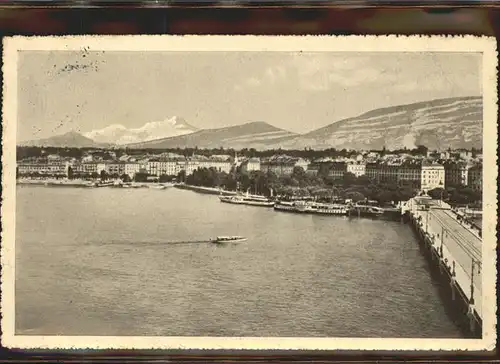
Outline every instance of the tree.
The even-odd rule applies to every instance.
[[[446,199],[448,198],[448,194],[447,191],[442,188],[435,188],[430,190],[426,193],[433,199]]]
[[[371,179],[367,176],[366,175],[362,175],[358,177],[357,178],[356,183],[359,185],[369,186],[368,185],[372,184],[372,183]]]
[[[168,175],[164,174],[163,174],[159,176],[159,182],[161,183],[170,182],[176,177],[174,176]]]
[[[186,172],[185,170],[181,170],[177,175],[177,180],[180,182],[185,182],[186,180]]]
[[[108,173],[104,170],[103,169],[100,173],[100,177],[101,181],[106,181],[108,178]]]
[[[74,177],[74,175],[73,170],[71,166],[69,166],[68,169],[68,179],[73,179]]]
[[[129,175],[124,173],[124,174],[121,175],[120,178],[122,181],[126,183],[131,181],[131,179]]]
[[[349,192],[345,193],[345,198],[350,199],[354,202],[356,202],[360,201],[365,200],[365,196],[359,192]]]
[[[353,173],[349,172],[345,172],[343,178],[343,185],[346,186],[351,186],[355,185],[357,181],[357,178]]]
[[[148,174],[143,172],[137,172],[134,177],[135,182],[147,182]]]

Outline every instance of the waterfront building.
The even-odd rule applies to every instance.
[[[200,168],[200,162],[199,158],[188,158],[185,163],[185,169],[186,175],[190,175],[196,170]]]
[[[125,167],[126,163],[118,161],[112,161],[114,162],[104,163],[105,168],[104,170],[110,175],[116,175],[121,176],[126,173],[125,172]]]
[[[89,176],[93,173],[99,173],[105,168],[104,164],[100,163],[92,162],[85,162],[83,163],[75,163],[73,166],[73,171],[76,173],[85,175]]]
[[[45,161],[41,163],[25,162],[21,162],[17,164],[17,173],[21,176],[35,175],[46,176],[52,175],[57,176],[68,176],[68,169],[70,166],[69,162],[63,161],[56,163],[53,161],[49,163]]]
[[[253,171],[260,171],[260,159],[258,158],[252,157],[254,158],[249,158],[241,162],[241,169],[242,173],[249,173]]]
[[[280,155],[264,159],[261,162],[261,169],[264,173],[273,172],[278,176],[287,175],[291,175],[295,167],[299,167],[306,171],[309,164],[305,159],[292,157],[284,155]]]
[[[143,164],[135,162],[126,162],[125,165],[125,169],[124,173],[130,177],[132,180],[135,176],[135,174],[141,172],[141,171],[146,169],[146,166]]]
[[[397,181],[398,185],[404,185],[409,186],[420,189],[421,187],[421,174],[422,164],[420,160],[407,160],[402,162],[397,171]]]
[[[443,165],[426,161],[422,161],[421,180],[421,190],[426,192],[435,188],[444,188],[445,178],[445,170]]]
[[[357,162],[349,162],[351,163],[347,163],[346,170],[348,172],[353,174],[357,177],[364,175],[365,175],[366,171],[366,165],[365,163]]]
[[[473,189],[478,191],[482,191],[482,164],[479,163],[475,165],[470,167],[468,171],[468,185],[473,188]]]
[[[218,156],[214,156],[210,157],[207,163],[208,163],[208,168],[214,168],[218,171],[221,172],[230,173],[232,168],[233,164],[233,158],[227,155],[222,155]],[[237,158],[234,158],[234,163],[238,163]]]
[[[365,171],[365,175],[372,180],[378,182],[379,178],[379,163],[374,161],[366,163]]]
[[[461,162],[449,161],[444,162],[445,174],[445,187],[450,186],[467,186],[468,184],[469,166],[465,163]]]
[[[329,167],[328,176],[333,178],[334,179],[342,179],[347,171],[347,164],[344,162],[332,162]]]
[[[212,168],[220,172],[230,173],[233,165],[233,160],[230,156],[226,155],[220,155],[211,157],[201,156],[194,156],[186,159],[184,169],[186,171],[186,175],[192,174],[195,170],[205,168],[209,169]]]
[[[149,175],[155,176],[168,175],[172,176],[176,176],[180,171],[186,169],[186,159],[183,157],[176,157],[172,158],[156,158],[150,159],[147,163],[146,168]],[[142,163],[137,163],[140,165]]]
[[[379,166],[378,172],[378,176],[376,176],[376,179],[381,182],[393,183],[397,183],[398,181],[398,176],[399,168],[401,165],[401,163],[391,162],[388,162],[384,163],[380,163]]]

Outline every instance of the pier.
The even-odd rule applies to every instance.
[[[219,188],[189,185],[181,183],[176,183],[178,184],[174,184],[174,187],[181,189],[189,190],[194,191],[200,193],[216,195],[232,196],[237,194],[237,192],[233,191],[227,191]]]
[[[430,266],[441,284],[441,289],[445,299],[449,301],[451,307],[457,315],[457,318],[469,333],[474,337],[481,337],[482,327],[482,277],[481,273],[482,255],[482,241],[480,231],[463,222],[450,206],[441,201],[415,197],[408,202],[405,209],[410,222],[416,233],[424,253],[429,259]]]

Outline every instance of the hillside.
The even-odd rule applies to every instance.
[[[48,138],[18,143],[22,146],[59,147],[66,147],[87,148],[91,148],[106,147],[110,146],[109,144],[99,143],[76,132],[71,131],[67,133],[55,136]]]
[[[222,128],[200,130],[193,133],[175,137],[165,138],[150,141],[142,143],[133,143],[126,146],[130,148],[185,148],[189,147],[210,148],[216,148],[220,147],[240,149],[243,148],[250,148],[263,149],[272,146],[278,145],[295,137],[296,134],[275,127],[264,122],[252,122],[246,124]]]
[[[442,99],[392,107],[377,109],[355,117],[341,120],[286,142],[284,148],[301,148],[309,147],[317,149],[333,148],[342,149],[380,149],[384,147],[391,149],[406,147],[411,148],[421,144],[433,149],[482,147],[482,122],[483,118],[481,97],[465,97],[459,98]]]
[[[132,148],[184,148],[188,147],[211,148],[221,147],[239,149],[247,148],[264,149],[302,149],[306,148],[319,149],[333,148],[340,149],[385,149],[413,148],[417,145],[424,145],[431,149],[464,148],[482,148],[482,121],[483,117],[481,97],[465,97],[461,98],[450,98],[377,109],[355,117],[341,120],[303,135],[296,134],[273,126],[264,122],[252,122],[246,124],[214,129],[198,129],[188,124],[181,118],[175,117],[158,122],[148,123],[137,129],[128,129],[120,125],[113,125],[81,135],[73,132],[45,139],[23,143],[21,145],[53,146],[60,147],[102,147],[116,145]]]

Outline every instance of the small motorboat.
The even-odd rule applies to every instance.
[[[242,236],[219,236],[214,239],[211,240],[212,243],[222,244],[225,243],[238,243],[243,242],[247,240],[247,238]]]

